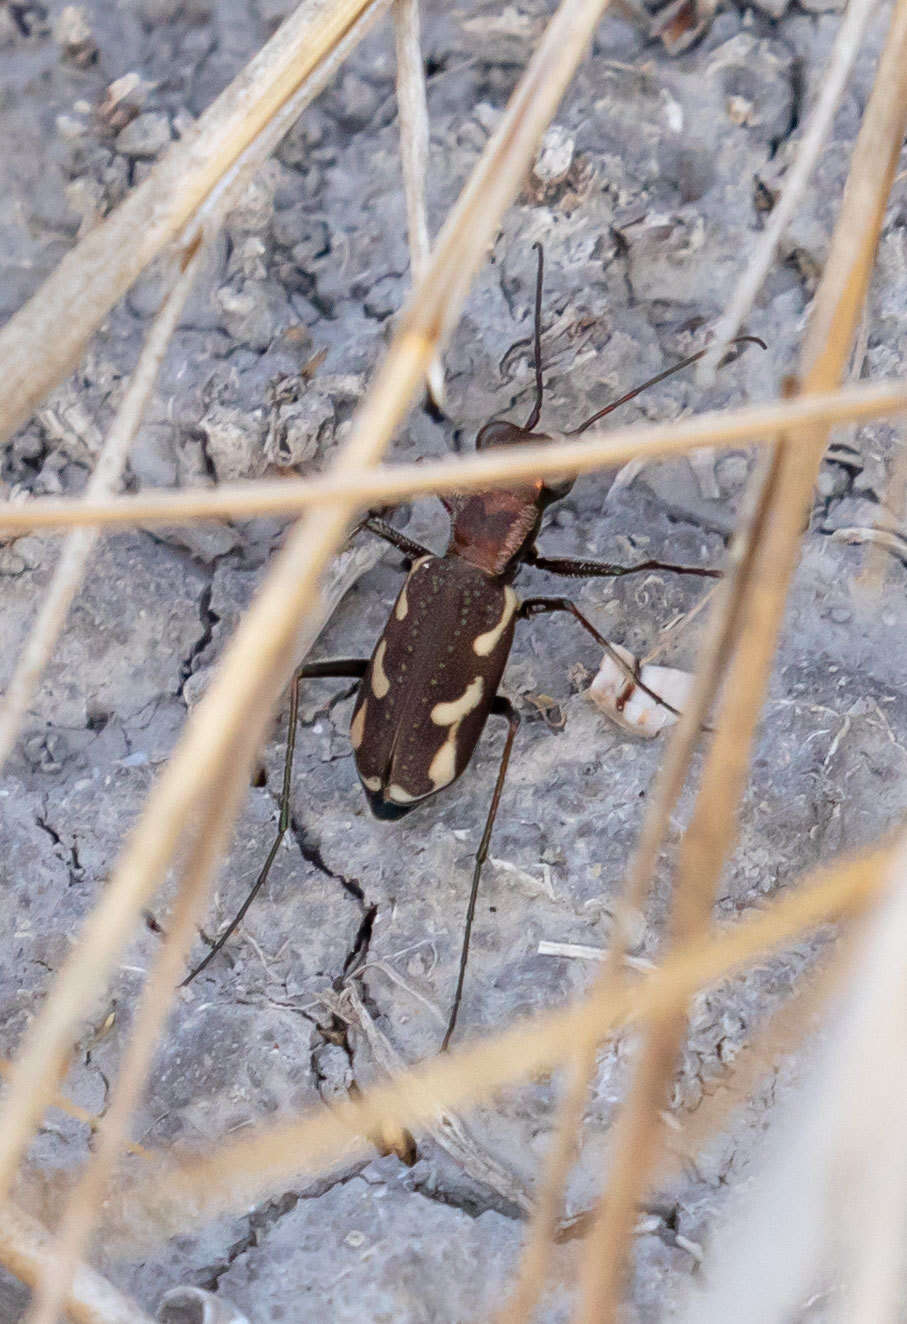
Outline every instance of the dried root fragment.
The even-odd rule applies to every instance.
[[[247,1316],[242,1313],[231,1303],[221,1296],[193,1286],[181,1286],[167,1292],[162,1299],[158,1316],[161,1324],[249,1324]]]

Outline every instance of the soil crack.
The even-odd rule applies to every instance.
[[[468,1187],[448,1186],[437,1178],[437,1174],[431,1173],[422,1181],[409,1179],[407,1186],[415,1194],[425,1199],[460,1211],[475,1220],[489,1211],[514,1221],[525,1221],[525,1213],[516,1203],[497,1193]]]
[[[365,895],[359,880],[333,871],[326,863],[319,847],[309,837],[303,824],[293,816],[290,822],[290,829],[303,858],[326,877],[341,884],[344,890],[361,904],[365,905]]]
[[[198,608],[202,629],[200,636],[196,639],[186,657],[181,661],[179,674],[180,678],[180,693],[182,694],[186,682],[192,674],[196,658],[205,651],[211,642],[214,629],[221,617],[211,608],[213,586],[209,584],[202,588],[199,598]]]
[[[202,1271],[204,1275],[199,1278],[198,1285],[209,1292],[216,1292],[221,1279],[238,1259],[249,1250],[257,1248],[279,1221],[295,1210],[300,1203],[319,1199],[331,1190],[344,1185],[360,1176],[373,1160],[369,1158],[360,1161],[340,1174],[322,1179],[301,1191],[290,1191],[267,1202],[248,1216],[248,1230],[229,1247],[223,1261]]]

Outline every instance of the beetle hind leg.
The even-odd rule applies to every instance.
[[[317,677],[344,677],[361,678],[367,670],[369,659],[330,659],[303,663],[295,672],[291,683],[289,721],[280,800],[280,808],[277,832],[261,870],[240,908],[205,956],[187,975],[181,983],[181,987],[188,985],[206,968],[222,949],[239,926],[256,897],[264,885],[290,823],[290,801],[301,683],[303,679]]]
[[[610,642],[595,627],[570,599],[558,597],[525,599],[521,604],[519,614],[522,619],[530,619],[538,615],[561,611],[570,613],[604,650],[608,655],[625,674],[630,682],[636,686],[659,706],[663,708],[679,719],[683,715],[680,711],[642,681],[637,669],[631,666]]]
[[[499,766],[493,794],[483,833],[475,859],[471,888],[463,936],[456,989],[447,1027],[441,1047],[441,1052],[446,1052],[455,1029],[462,996],[469,951],[470,941],[482,869],[488,853],[492,831],[506,776],[514,740],[520,725],[520,714],[506,697],[499,695],[494,699],[491,709],[491,714],[507,718],[509,726]]]
[[[550,557],[540,554],[534,547],[525,557],[526,563],[546,572],[567,577],[581,578],[606,577],[611,578],[649,571],[660,571],[707,578],[722,578],[722,571],[704,567],[689,566],[649,559],[630,566],[625,566],[593,560],[587,560],[568,557]]]

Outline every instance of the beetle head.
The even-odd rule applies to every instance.
[[[548,442],[552,440],[548,434],[533,432],[509,421],[495,419],[484,425],[479,431],[476,438],[476,449],[480,450],[517,444],[527,444]],[[563,499],[571,490],[575,481],[572,477],[559,481],[555,479],[543,482],[538,490],[537,501],[542,509],[556,501]]]

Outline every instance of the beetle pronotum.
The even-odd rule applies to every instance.
[[[303,663],[293,680],[278,830],[263,868],[236,916],[186,982],[195,977],[214,957],[238,926],[265,880],[290,822],[290,793],[301,680],[314,677],[353,677],[360,681],[349,732],[357,771],[373,815],[380,819],[396,820],[455,781],[466,769],[489,715],[504,717],[509,724],[489,809],[474,865],[455,992],[441,1051],[446,1049],[455,1028],[461,999],[480,879],[520,718],[511,701],[498,692],[517,621],[545,613],[568,611],[625,670],[628,666],[568,597],[534,597],[520,601],[512,585],[521,563],[566,577],[612,577],[658,569],[713,578],[720,572],[648,560],[629,566],[541,555],[534,546],[546,507],[570,493],[574,479],[551,484],[539,479],[512,487],[441,498],[451,520],[450,540],[443,556],[436,555],[380,519],[370,517],[361,525],[400,550],[412,564],[371,657]],[[536,395],[531,413],[524,426],[496,418],[479,429],[476,449],[552,440],[547,434],[535,431],[544,401],[541,355],[542,246],[535,244],[538,256],[533,339]],[[697,361],[706,351],[699,351],[601,409],[566,435],[574,437],[645,389]],[[746,335],[734,343],[761,341]]]

